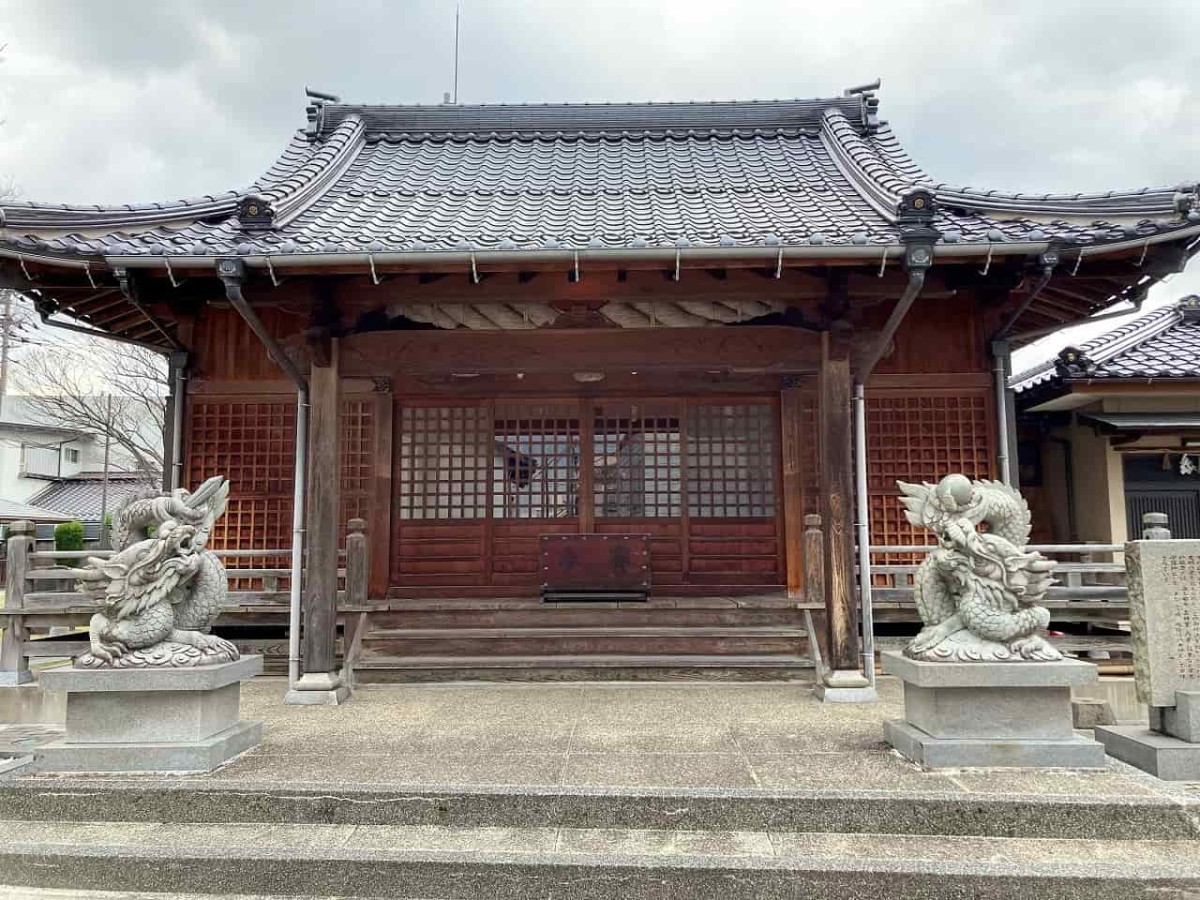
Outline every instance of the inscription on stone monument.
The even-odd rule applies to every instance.
[[[1200,540],[1132,541],[1126,545],[1127,580],[1129,595],[1135,676],[1139,698],[1151,706],[1170,707],[1176,704],[1175,691],[1200,689]]]

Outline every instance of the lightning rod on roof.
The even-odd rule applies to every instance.
[[[458,98],[459,51],[460,16],[461,8],[461,3],[456,4],[455,23],[454,54],[453,97],[453,103],[457,106]]]

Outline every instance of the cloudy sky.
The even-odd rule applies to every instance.
[[[462,103],[825,97],[882,76],[881,110],[918,162],[938,180],[1026,191],[1102,190],[1200,180],[1200,3],[1195,0],[773,0],[364,0],[153,0],[0,0],[0,177],[10,177],[26,199],[100,203],[162,200],[242,187],[261,173],[304,119],[306,85],[358,102],[437,102],[453,87],[454,9],[461,5],[459,99]],[[1156,302],[1200,289],[1200,263],[1153,294]]]

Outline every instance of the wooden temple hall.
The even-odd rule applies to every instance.
[[[1015,429],[1006,384],[1010,348],[1144,293],[1156,281],[1183,268],[1200,237],[1198,186],[1032,196],[941,184],[910,159],[879,114],[876,83],[825,100],[575,105],[358,105],[310,92],[307,121],[261,178],[242,190],[174,202],[103,207],[21,202],[2,209],[2,283],[30,296],[46,322],[160,350],[171,362],[170,487],[225,473],[233,488],[216,546],[273,552],[285,567],[295,539],[303,542],[301,689],[330,690],[349,656],[360,679],[588,674],[788,677],[810,665],[813,633],[828,671],[860,672],[872,645],[869,547],[925,543],[904,521],[894,481],[934,480],[951,471],[1013,481]],[[283,627],[301,584],[281,577],[229,612],[227,622]],[[341,574],[348,531],[368,548],[364,589]]]

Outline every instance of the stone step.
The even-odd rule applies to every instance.
[[[146,822],[69,823],[0,821],[0,871],[8,884],[47,888],[87,888],[117,884],[128,890],[321,896],[522,900],[533,897],[722,900],[757,900],[761,898],[918,897],[1039,898],[1104,900],[1134,896],[1172,896],[1200,888],[1200,861],[1195,840],[1107,840],[826,833],[779,830],[708,830],[532,827],[210,824],[165,824]]]
[[[464,656],[622,655],[718,655],[793,654],[804,647],[807,639],[803,629],[789,625],[762,626],[615,626],[529,627],[407,629],[372,629],[363,639],[361,660],[365,662],[377,657],[406,656]]]
[[[37,776],[0,781],[0,814],[7,820],[40,823],[83,821],[97,822],[411,826],[518,828],[539,827],[762,831],[1008,837],[1056,839],[1200,841],[1200,798],[1148,795],[1045,795],[920,793],[861,790],[662,789],[530,787],[447,787],[311,784],[221,783],[137,778]]]
[[[674,680],[789,680],[812,681],[812,660],[795,654],[728,654],[598,654],[447,656],[375,655],[354,664],[355,680],[361,684],[378,683],[501,680],[515,681]]]

